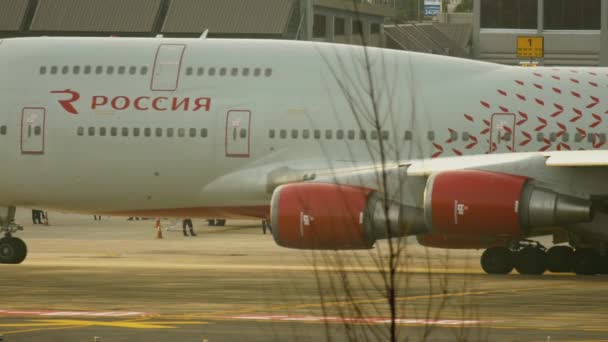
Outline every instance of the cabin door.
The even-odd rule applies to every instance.
[[[246,158],[250,156],[251,128],[251,112],[248,110],[231,110],[227,112],[225,136],[225,153],[227,157],[237,157]]]

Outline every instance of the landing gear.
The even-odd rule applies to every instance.
[[[544,246],[534,241],[524,240],[511,245],[510,248],[502,247],[495,247],[489,248],[481,255],[481,265],[484,271],[489,274],[509,274],[514,267],[521,275],[541,275],[547,270],[554,273],[558,273],[573,272],[580,275],[608,274],[608,253],[604,252],[600,253],[601,249],[585,247],[580,247],[575,250],[571,247],[562,245],[554,246],[547,250]]]
[[[542,275],[546,270],[547,260],[547,256],[542,245],[539,244],[538,246],[527,246],[518,251],[516,255],[515,267],[517,271],[521,274],[526,275]]]
[[[23,240],[12,236],[15,233],[20,230],[23,230],[22,226],[16,224],[14,221],[16,207],[0,208],[0,233],[4,233],[4,237],[0,239],[0,264],[18,264],[24,261],[27,255],[27,247]]]
[[[13,237],[5,237],[0,240],[0,263],[5,264],[18,264],[25,260],[27,253],[27,247],[25,243],[21,239]]]
[[[482,254],[481,259],[481,265],[484,271],[489,274],[507,274],[511,272],[514,266],[514,258],[513,253],[508,248],[502,247],[493,247],[488,249]]]
[[[556,273],[573,272],[574,250],[569,246],[552,246],[547,252],[547,270]]]
[[[594,275],[600,272],[600,261],[601,263],[599,252],[592,248],[579,248],[574,252],[573,269],[576,274],[581,275]]]

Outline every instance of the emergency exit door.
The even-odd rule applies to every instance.
[[[181,65],[184,52],[186,46],[181,44],[163,44],[159,46],[156,55],[151,84],[151,90],[156,91],[175,91],[178,87]]]
[[[45,142],[45,118],[46,112],[44,108],[23,108],[21,116],[21,141],[20,146],[22,154],[44,154]]]
[[[226,124],[225,151],[226,157],[250,157],[250,134],[251,112],[247,110],[232,110],[227,112]]]

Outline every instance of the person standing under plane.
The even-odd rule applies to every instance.
[[[197,236],[193,230],[193,224],[191,218],[185,218],[182,223],[183,232],[184,236],[188,236],[186,228],[189,227],[190,232],[191,236]]]

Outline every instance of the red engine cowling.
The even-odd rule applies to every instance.
[[[484,236],[519,236],[521,232],[520,218],[518,214],[519,204],[527,178],[513,175],[478,171],[465,170],[439,173],[429,178],[425,192],[425,221],[433,234]]]
[[[438,173],[429,177],[425,191],[424,206],[425,223],[434,237],[429,237],[427,242],[441,244],[443,235],[445,241],[451,240],[464,242],[477,240],[481,244],[520,238],[531,228],[560,226],[592,221],[593,215],[591,200],[557,193],[553,190],[538,186],[529,178],[516,175],[472,170],[462,170]]]
[[[271,218],[273,235],[277,244],[284,247],[303,249],[370,249],[376,240],[366,237],[363,219],[369,193],[369,189],[331,184],[307,183],[282,185],[274,191],[271,203]]]

